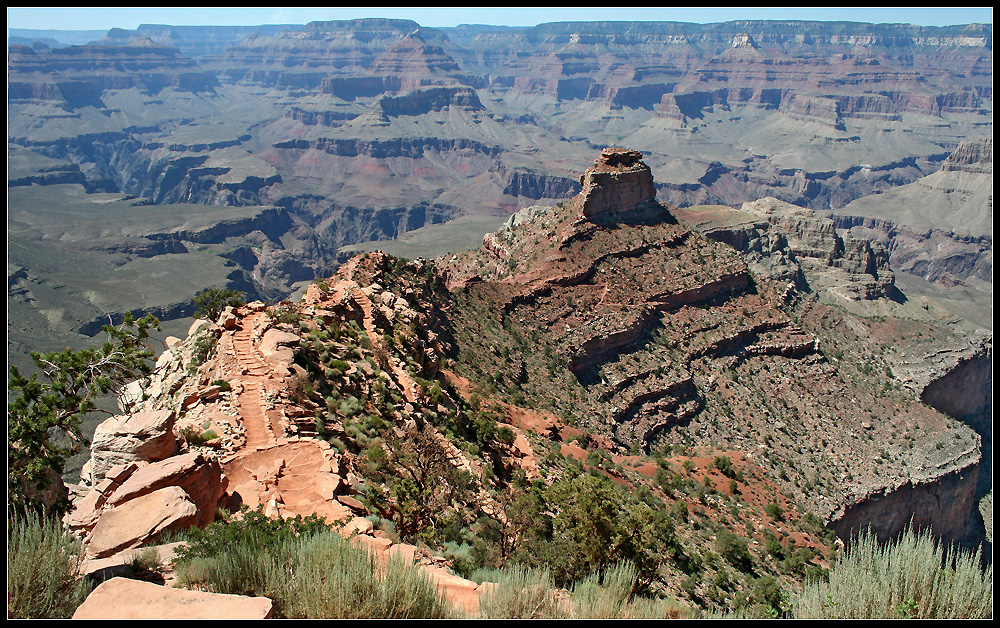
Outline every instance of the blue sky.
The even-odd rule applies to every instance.
[[[972,23],[992,23],[992,7],[966,8],[797,8],[793,7],[773,8],[708,7],[688,8],[629,7],[603,8],[519,8],[515,7],[493,8],[404,8],[351,7],[345,8],[177,8],[37,8],[7,7],[8,28],[79,30],[102,30],[114,27],[133,29],[140,24],[199,25],[303,24],[315,20],[353,19],[363,17],[390,17],[411,19],[424,26],[451,26],[467,23],[526,26],[555,21],[677,21],[706,23],[745,19],[847,21],[887,23],[910,23],[927,26]]]

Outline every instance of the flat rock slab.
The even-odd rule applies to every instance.
[[[137,461],[156,462],[173,456],[178,450],[178,443],[172,432],[175,419],[174,412],[165,410],[139,412],[131,415],[113,416],[96,427],[91,446],[92,473],[92,484],[100,481],[112,466]]]
[[[214,519],[216,506],[225,489],[223,482],[221,466],[215,457],[207,456],[199,452],[193,452],[175,456],[139,469],[108,497],[107,503],[113,506],[123,503],[168,486],[177,486],[183,489],[198,508],[198,524],[205,525]]]
[[[136,546],[166,530],[189,527],[195,523],[198,515],[198,510],[185,491],[179,487],[170,486],[139,497],[107,511],[102,514],[87,541],[87,553],[89,557],[102,558],[110,556],[124,549]]]
[[[73,615],[73,619],[262,619],[269,618],[273,611],[273,602],[267,598],[208,593],[170,588],[146,582],[121,578],[112,578],[97,587]]]

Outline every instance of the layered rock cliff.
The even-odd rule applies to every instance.
[[[626,512],[685,511],[671,536],[688,557],[707,555],[708,530],[795,530],[803,545],[826,553],[834,532],[847,539],[863,526],[890,537],[913,523],[948,539],[963,536],[973,507],[982,454],[979,434],[921,402],[914,391],[890,382],[893,348],[918,346],[928,326],[895,316],[860,317],[752,270],[739,252],[677,221],[692,215],[657,203],[641,152],[610,148],[584,173],[582,191],[566,204],[529,207],[485,239],[482,250],[411,263],[379,252],[351,258],[329,279],[311,283],[300,301],[225,308],[216,321],[196,321],[184,339],[170,338],[152,376],[125,389],[120,415],[99,426],[68,523],[84,537],[91,558],[116,555],[171,530],[210,522],[217,508],[257,507],[269,517],[319,514],[378,555],[394,552],[413,557],[452,600],[475,612],[481,587],[444,568],[463,565],[460,551],[437,559],[389,537],[426,538],[442,551],[451,552],[443,527],[468,535],[498,529],[524,543],[518,509],[526,495],[582,477],[607,477],[625,489]],[[745,211],[760,240],[782,244],[773,252],[853,275],[885,267],[812,213],[767,199]],[[663,556],[654,575],[668,591],[689,560]],[[956,369],[948,386],[979,384]],[[417,502],[398,491],[419,482]],[[764,553],[759,556],[761,570],[773,568]],[[653,543],[654,534],[642,534],[636,543]],[[543,524],[559,513],[542,512]]]
[[[809,292],[807,284],[771,283],[728,248],[711,242],[677,221],[665,208],[636,217],[635,202],[656,203],[644,193],[647,175],[634,151],[607,150],[583,178],[583,192],[562,207],[534,207],[484,239],[482,252],[446,259],[440,264],[453,290],[461,288],[467,314],[451,317],[469,378],[487,378],[497,389],[575,420],[623,445],[647,449],[710,440],[744,451],[780,472],[784,486],[824,515],[847,537],[861,517],[886,536],[898,532],[913,515],[950,538],[962,535],[973,499],[980,456],[979,436],[922,405],[913,394],[891,385],[873,388],[824,355],[833,350],[800,323],[793,303]],[[893,283],[885,252],[870,243],[841,238],[830,220],[771,199],[744,209],[749,230],[731,224],[720,239],[743,240],[742,248],[806,267],[803,277],[837,276],[841,284],[825,284],[850,299],[886,300]],[[930,510],[902,508],[907,490],[937,507]],[[895,517],[876,515],[885,503],[874,496],[891,496]]]

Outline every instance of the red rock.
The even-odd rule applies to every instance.
[[[367,513],[367,507],[361,502],[355,498],[348,496],[337,496],[337,500],[344,505],[356,512]]]
[[[175,486],[169,486],[135,498],[102,513],[87,541],[86,550],[88,556],[98,558],[110,556],[124,549],[135,547],[167,530],[189,527],[194,524],[198,516],[198,508],[183,489]]]
[[[121,578],[113,578],[98,586],[77,610],[72,619],[224,619],[229,620],[269,618],[273,612],[273,602],[267,598],[208,593],[170,588],[146,582]]]
[[[258,348],[262,356],[269,361],[280,364],[288,364],[294,359],[294,351],[289,345],[296,345],[299,341],[299,337],[292,333],[272,328],[267,330],[262,337],[261,342]]]
[[[479,584],[473,581],[462,578],[441,567],[433,566],[427,566],[423,568],[423,572],[451,604],[467,613],[474,615],[479,613]]]
[[[370,533],[374,528],[372,522],[367,519],[360,517],[353,517],[344,527],[342,532],[345,536],[349,536],[353,534],[366,535]]]
[[[174,416],[173,412],[166,410],[136,412],[135,414],[114,416],[104,421],[96,428],[91,447],[91,483],[99,482],[112,466],[136,461],[156,462],[174,455],[178,450],[178,443],[173,434]]]
[[[642,160],[642,154],[637,151],[620,148],[607,148],[602,151],[600,158],[580,178],[582,189],[580,194],[583,216],[592,222],[596,220],[602,221],[613,220],[620,215],[648,209],[655,201],[656,191],[650,168]]]
[[[221,467],[217,459],[199,452],[192,452],[155,463],[138,470],[108,498],[108,504],[114,506],[168,486],[177,486],[185,490],[198,509],[198,522],[201,526],[214,520],[216,507],[225,490]]]

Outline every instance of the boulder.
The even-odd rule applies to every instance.
[[[227,330],[232,330],[236,328],[238,323],[238,319],[232,306],[226,306],[221,313],[218,322],[221,327]]]
[[[479,604],[480,590],[480,585],[473,581],[462,578],[442,567],[430,565],[424,567],[423,572],[445,598],[454,606],[463,610],[470,615],[478,614],[480,610]]]
[[[102,513],[87,541],[86,552],[89,557],[102,558],[110,556],[122,550],[137,546],[167,530],[193,526],[198,517],[198,509],[185,491],[178,486],[168,486],[128,501]]]
[[[650,168],[642,160],[642,154],[638,151],[612,147],[603,149],[600,157],[580,178],[582,190],[578,196],[581,200],[583,217],[592,222],[603,223],[614,222],[630,214],[660,208],[655,201],[656,191]]]
[[[118,465],[108,470],[104,478],[79,500],[75,501],[73,510],[64,517],[64,522],[72,529],[92,529],[98,520],[109,495],[115,491],[138,468],[134,462],[123,465]]]
[[[198,333],[204,329],[211,328],[214,324],[207,320],[199,318],[194,321],[190,327],[187,334],[188,338]]]
[[[360,513],[368,513],[366,506],[361,502],[355,498],[345,495],[341,495],[336,497],[339,502],[353,511]]]
[[[103,422],[96,428],[91,447],[90,484],[96,484],[103,478],[109,469],[117,465],[139,461],[148,462],[157,462],[173,456],[178,450],[178,444],[173,432],[174,412],[166,410],[140,412],[130,415],[121,415],[112,417]]]
[[[225,490],[226,486],[219,461],[215,457],[199,452],[192,452],[164,460],[139,469],[108,497],[107,505],[115,506],[169,486],[181,487],[197,507],[198,514],[197,521],[198,525],[206,525],[214,519],[216,507]]]
[[[211,593],[170,588],[151,583],[123,578],[112,578],[97,587],[75,613],[72,619],[207,619],[248,620],[269,618],[274,611],[273,602],[266,598]],[[127,600],[129,604],[123,604],[122,600]]]
[[[264,333],[259,346],[259,350],[262,356],[267,360],[274,363],[288,365],[294,358],[294,351],[290,346],[299,343],[299,337],[295,334],[277,329],[271,328]]]
[[[360,535],[364,535],[371,534],[374,529],[374,526],[370,520],[360,517],[354,517],[343,527],[342,534],[346,536],[350,536],[355,534]]]

